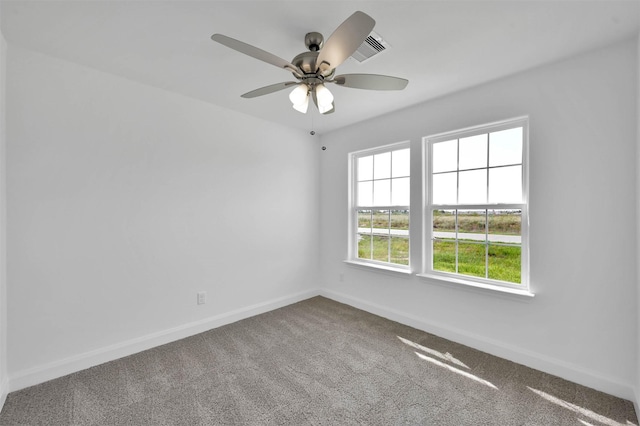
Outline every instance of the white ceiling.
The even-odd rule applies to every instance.
[[[176,1],[99,1],[11,1],[1,0],[2,32],[8,43],[41,52],[268,120],[303,129],[314,128],[319,134],[565,57],[637,35],[640,24],[640,1],[344,1]],[[239,53],[212,41],[210,35],[221,33],[261,48],[287,60],[306,50],[303,39],[306,32],[319,31],[327,38],[338,25],[356,10],[362,10],[377,21],[375,29],[392,47],[362,65],[350,58],[338,68],[338,74],[351,73],[383,74],[407,78],[410,84],[401,92],[380,92],[329,86],[335,96],[336,113],[322,117],[311,105],[306,116],[294,111],[288,99],[288,90],[252,99],[240,99],[240,94],[269,84],[294,80],[288,72]]]

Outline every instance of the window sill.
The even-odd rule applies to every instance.
[[[417,274],[418,277],[429,279],[440,283],[449,285],[453,284],[466,286],[466,287],[483,291],[497,292],[503,294],[516,296],[524,298],[531,298],[535,297],[535,294],[528,290],[505,287],[483,283],[449,277],[445,277],[434,274]]]
[[[344,263],[365,269],[372,270],[378,270],[382,272],[389,272],[395,274],[399,274],[407,276],[411,276],[413,272],[409,269],[387,265],[365,262],[353,260],[344,260]]]

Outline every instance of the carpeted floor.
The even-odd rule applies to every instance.
[[[301,425],[545,425],[638,425],[632,403],[507,361],[321,297],[317,297],[296,304],[10,394],[0,415],[0,425],[265,425],[278,424]]]

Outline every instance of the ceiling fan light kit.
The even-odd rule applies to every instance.
[[[320,113],[325,113],[332,109],[333,102],[334,98],[332,93],[322,84],[320,84],[315,87],[315,91],[319,109],[321,109]]]
[[[402,90],[408,85],[408,80],[390,76],[370,74],[347,74],[335,76],[335,69],[357,50],[372,32],[375,22],[372,18],[363,12],[357,11],[343,22],[326,41],[319,32],[308,32],[305,37],[305,44],[309,51],[301,53],[290,62],[263,50],[235,39],[219,34],[211,35],[213,40],[237,51],[291,72],[297,81],[272,84],[243,94],[242,97],[249,98],[265,95],[296,85],[289,96],[295,110],[304,113],[308,110],[309,98],[312,98],[321,114],[327,114],[335,111],[333,94],[324,84],[333,83],[346,87],[373,90]]]
[[[302,113],[306,113],[308,108],[309,100],[309,87],[303,83],[296,86],[290,94],[289,98],[293,105],[294,109]]]
[[[308,98],[309,92],[309,88],[306,84],[302,83],[302,84],[297,85],[289,95],[290,100],[294,105],[303,103]]]

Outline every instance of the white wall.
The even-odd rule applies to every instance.
[[[306,132],[289,129],[194,100],[9,45],[7,58],[8,276],[8,365],[12,390],[162,342],[318,294],[318,209],[319,147]],[[208,304],[196,306],[196,292],[208,291]]]
[[[629,399],[633,398],[637,346],[636,251],[636,211],[637,71],[637,39],[523,73],[324,135],[321,142],[328,147],[321,157],[321,183],[322,274],[324,293],[334,298],[493,353]],[[524,115],[530,115],[530,242],[531,286],[537,297],[527,300],[438,283],[426,279],[374,272],[342,263],[347,254],[347,154],[352,151],[410,139],[412,150],[412,235],[420,235],[421,140],[423,136]],[[420,272],[421,241],[413,239],[411,260],[415,271]]]

